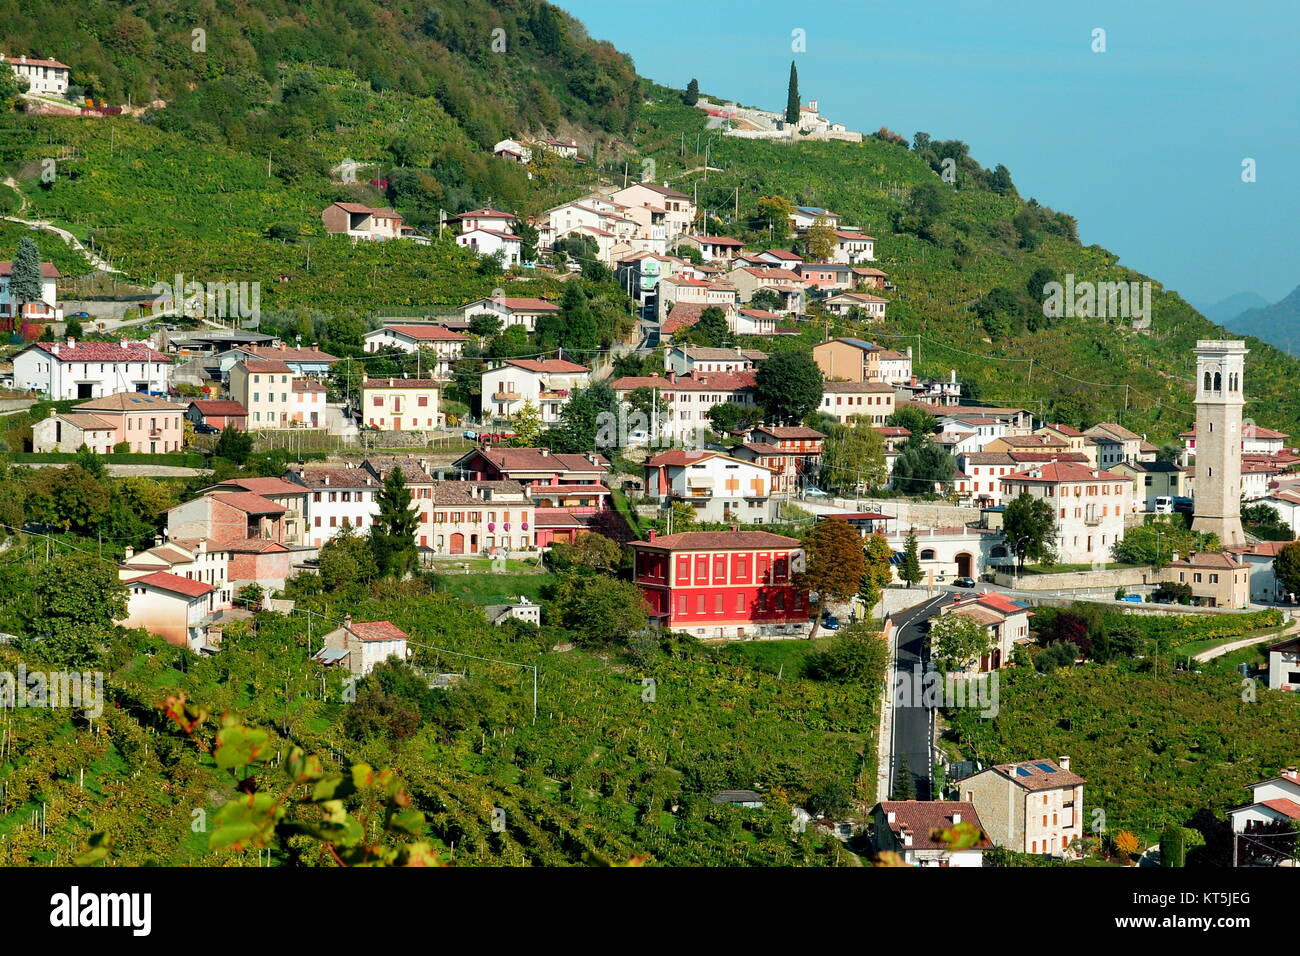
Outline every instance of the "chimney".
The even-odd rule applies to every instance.
[[[950,369],[950,384],[957,384],[957,374],[955,369]]]
[[[540,448],[539,450],[542,457],[549,457],[549,448]]]
[[[887,811],[886,817],[888,823],[894,823],[896,819],[896,815],[895,811]]]
[[[164,538],[160,535],[156,535],[154,538],[154,546],[159,547],[163,544]]]
[[[909,847],[913,845],[913,832],[910,827],[905,826],[902,830],[903,844],[905,847]]]
[[[135,552],[133,548],[127,545],[124,552],[124,560],[129,561],[133,556]]]
[[[69,348],[75,347],[76,343],[76,339],[69,335],[66,339],[66,343]]]
[[[328,474],[323,476],[322,485],[328,486],[330,482],[330,478]]]
[[[652,528],[648,534],[648,540],[653,543],[656,540],[658,532]]]
[[[353,620],[350,613],[344,616],[343,625],[346,629],[351,629],[352,624]]]
[[[122,349],[129,349],[130,345],[129,340],[124,338],[120,340],[120,345]]]
[[[734,524],[731,527],[731,531],[734,533],[738,531],[738,525]]]
[[[962,821],[962,817],[960,812],[954,812],[952,815],[952,821],[954,825],[959,825]]]
[[[1059,757],[1057,762],[1061,769],[1065,771],[1070,771],[1071,759],[1068,755],[1063,755]]]

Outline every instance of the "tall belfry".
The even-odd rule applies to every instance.
[[[1248,351],[1241,340],[1198,340],[1195,351],[1197,358],[1195,508],[1192,530],[1216,534],[1224,548],[1246,545],[1240,518],[1243,387],[1244,359]]]

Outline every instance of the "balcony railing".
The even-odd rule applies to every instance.
[[[518,400],[522,397],[520,393],[513,391],[503,391],[495,392],[492,397],[494,401],[514,401]]]

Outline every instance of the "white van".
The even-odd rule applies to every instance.
[[[1159,514],[1173,514],[1173,498],[1170,496],[1157,496],[1155,499],[1154,513]]]

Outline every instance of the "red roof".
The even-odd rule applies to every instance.
[[[43,278],[60,278],[61,274],[52,262],[41,262],[41,272]],[[0,276],[7,276],[12,274],[12,261],[0,261]]]
[[[505,364],[521,368],[527,371],[542,373],[577,373],[590,372],[589,368],[585,366],[559,359],[536,360],[522,359],[506,359]]]
[[[285,494],[306,494],[306,489],[302,486],[278,477],[237,477],[228,479],[218,483],[218,487],[236,487],[256,495]]]
[[[15,58],[10,57],[4,60],[12,66],[40,66],[57,69],[70,70],[69,66],[59,61],[51,59],[40,59],[23,57]]]
[[[410,636],[389,621],[377,621],[375,622],[354,622],[346,625],[347,629],[360,640],[368,642],[377,641],[408,640]]]
[[[686,532],[665,536],[655,536],[652,540],[631,542],[632,547],[672,551],[685,550],[743,550],[764,549],[787,551],[800,548],[800,540],[768,532],[736,530],[738,531]]]
[[[706,451],[693,451],[682,449],[672,449],[647,460],[645,464],[649,467],[672,466],[686,466],[710,458],[714,457],[719,453]]]
[[[745,243],[730,237],[708,236],[695,235],[690,238],[702,244],[710,244],[716,246],[739,247],[743,247]]]
[[[533,297],[505,297],[482,300],[478,301],[489,301],[497,303],[512,311],[535,312],[541,311],[552,312],[562,311],[560,306],[545,299]]]
[[[931,836],[932,831],[948,829],[955,825],[953,815],[958,815],[961,822],[970,824],[980,830],[980,841],[967,849],[980,850],[991,848],[993,844],[984,832],[983,827],[973,803],[952,801],[883,801],[879,804],[886,826],[893,832],[897,843],[903,844],[902,835],[905,828],[911,835],[911,850],[945,850],[949,845]],[[888,822],[890,813],[894,814],[894,822]]]
[[[333,363],[339,361],[339,358],[314,347],[294,348],[283,346],[278,347],[256,346],[241,346],[238,350],[246,352],[260,359],[277,360],[288,362]]]
[[[241,362],[247,372],[254,373],[280,373],[287,374],[292,373],[292,369],[283,361],[267,361],[256,359],[246,359]]]
[[[1300,819],[1300,804],[1293,800],[1286,798],[1275,798],[1269,800],[1261,801],[1261,805],[1265,806],[1292,819]]]
[[[416,389],[440,389],[444,383],[440,380],[428,379],[364,379],[361,385],[362,391],[378,389],[399,389],[403,388]]]
[[[77,342],[73,345],[55,342],[47,343],[37,342],[28,348],[38,348],[54,356],[61,361],[74,362],[155,362],[168,363],[172,360],[143,342],[128,342],[124,345],[120,343]]]
[[[1002,478],[1002,482],[1019,481],[1043,482],[1100,481],[1133,481],[1130,477],[1092,468],[1073,462],[1062,462],[1058,461],[1044,464],[1025,471],[1015,473]]]
[[[502,218],[512,220],[518,218],[515,214],[496,209],[489,207],[469,211],[454,218],[460,219],[483,218]]]
[[[661,376],[626,376],[615,380],[611,384],[612,389],[617,392],[622,391],[629,391],[644,387],[658,389],[669,389],[673,387],[672,383],[667,379]]]
[[[271,514],[275,515],[282,514],[286,511],[284,507],[258,494],[247,492],[220,493],[212,496],[223,503],[251,515]]]
[[[411,338],[429,341],[462,341],[467,340],[465,336],[439,325],[385,325],[385,329]]]
[[[164,571],[159,571],[125,582],[129,585],[141,584],[148,585],[167,591],[184,595],[193,598],[201,597],[215,590],[212,585],[187,578]]]
[[[231,417],[248,416],[248,411],[240,402],[231,400],[195,400],[189,403],[205,416]]]

